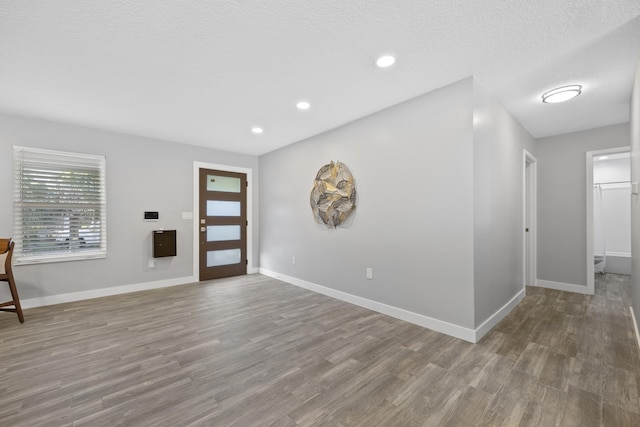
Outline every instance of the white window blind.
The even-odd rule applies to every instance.
[[[15,242],[14,257],[16,264],[23,264],[97,258],[106,258],[106,188],[105,184],[106,164],[106,157],[14,146],[14,238]]]

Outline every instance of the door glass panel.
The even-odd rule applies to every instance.
[[[218,241],[227,241],[240,240],[241,236],[241,230],[240,225],[227,225],[223,226],[207,226],[207,242]]]
[[[240,216],[241,208],[241,202],[237,201],[229,201],[211,200],[207,200],[207,216],[227,216],[236,217]]]
[[[241,249],[230,249],[226,250],[207,251],[207,267],[212,267],[225,265],[238,264],[240,263],[241,255]]]
[[[240,178],[234,177],[221,176],[213,175],[207,175],[207,191],[213,191],[226,192],[239,193],[241,189],[241,182]]]

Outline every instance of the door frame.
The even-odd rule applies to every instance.
[[[586,152],[586,247],[587,281],[587,294],[593,295],[595,293],[594,264],[594,212],[593,187],[594,183],[593,170],[593,162],[594,158],[604,155],[616,154],[630,152],[630,146],[620,147]]]
[[[523,218],[522,236],[523,254],[523,271],[522,275],[523,289],[525,289],[528,281],[530,286],[537,286],[537,159],[524,148],[523,153],[523,208],[522,212]],[[529,233],[529,238],[530,244],[527,249],[527,236],[526,227],[527,209],[529,214],[531,231]],[[527,278],[527,265],[530,265],[530,274]],[[530,194],[527,190],[528,181],[530,185]],[[530,164],[529,169],[526,164]],[[526,199],[529,194],[529,200]]]
[[[248,184],[246,205],[247,211],[247,246],[246,250],[247,258],[247,274],[253,274],[258,272],[257,268],[253,267],[253,217],[252,213],[253,209],[253,188],[252,169],[248,168],[226,165],[194,161],[193,164],[193,227],[193,276],[199,280],[199,252],[200,248],[199,241],[199,216],[197,220],[199,209],[199,173],[200,169],[209,169],[246,174]]]

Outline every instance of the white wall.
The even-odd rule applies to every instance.
[[[473,292],[473,159],[472,98],[473,80],[469,78],[301,142],[260,157],[261,255],[260,265],[264,269],[345,293],[467,328],[474,327]],[[332,160],[344,162],[355,175],[359,200],[351,227],[327,231],[315,224],[309,204],[309,197],[315,175],[319,168]],[[366,267],[374,268],[374,280],[366,280]],[[290,262],[295,255],[297,264]]]
[[[538,233],[537,274],[538,280],[556,283],[587,287],[586,241],[586,152],[611,148],[624,147],[629,145],[629,124],[621,124],[544,138],[537,140],[538,174]]]
[[[535,140],[517,121],[476,82],[474,86],[474,270],[475,322],[477,326],[487,319],[523,289],[523,201],[523,148],[535,155]]]
[[[594,183],[601,183],[602,197],[602,214],[606,252],[607,256],[631,256],[631,227],[630,178],[630,163],[629,156],[622,158],[600,160],[594,159],[593,176]],[[618,182],[622,184],[605,184]]]
[[[630,157],[628,152],[614,155],[604,156],[609,158],[600,160],[599,158],[594,159],[593,166],[593,177],[594,183],[625,182],[630,180]]]
[[[631,252],[631,234],[630,225],[631,221],[630,204],[630,186],[626,186],[619,188],[603,189],[603,209],[604,231],[607,256],[630,256]]]
[[[22,300],[151,282],[178,280],[193,277],[193,220],[182,220],[182,212],[193,212],[193,161],[239,166],[252,169],[257,177],[258,158],[164,141],[8,115],[0,115],[0,199],[8,203],[0,212],[0,236],[11,236],[13,231],[12,209],[9,201],[13,199],[12,174],[12,145],[18,145],[74,152],[107,155],[107,227],[108,257],[104,259],[20,266],[15,266],[14,271]],[[151,231],[158,228],[177,229],[177,257],[156,259],[156,269],[147,269],[147,262],[151,257]],[[254,222],[253,268],[258,268],[257,252],[259,244],[256,218]],[[158,210],[161,218],[159,222],[143,222],[144,210]],[[253,217],[257,218],[258,192],[254,187]]]
[[[315,285],[332,292],[374,302],[375,308],[390,306],[469,330],[475,329],[523,292],[522,235],[523,147],[535,153],[535,140],[496,102],[473,79],[469,78],[299,143],[260,157],[261,207],[261,267],[270,274],[311,287]],[[317,169],[332,160],[340,160],[351,168],[357,181],[359,198],[355,221],[350,227],[329,231],[323,230],[314,223],[309,205],[309,194]],[[366,267],[374,268],[374,280],[365,279]]]
[[[640,197],[636,194],[631,197],[632,237],[632,305],[636,322],[639,320],[640,314]],[[631,181],[634,183],[640,183],[640,62],[637,69],[631,98],[630,121],[631,163]]]

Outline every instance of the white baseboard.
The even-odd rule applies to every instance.
[[[396,307],[347,293],[272,271],[264,268],[260,268],[260,273],[302,288],[318,293],[352,304],[356,305],[405,321],[473,343],[477,342],[514,307],[524,296],[524,289],[486,321],[476,330],[471,329]]]
[[[260,269],[256,267],[248,267],[247,270],[247,274],[258,274]]]
[[[631,258],[631,253],[627,252],[609,252],[610,251],[606,252],[606,254],[607,257],[616,257],[627,258]]]
[[[633,307],[630,306],[629,308],[631,313],[633,323],[636,336],[636,341],[639,348],[640,348],[640,333],[639,333],[637,321],[634,312]]]
[[[542,280],[538,279],[535,286],[551,289],[557,290],[577,293],[591,295],[594,293],[589,291],[587,286],[552,281]]]
[[[185,277],[149,282],[114,287],[104,288],[72,293],[63,294],[32,298],[21,300],[21,305],[23,309],[45,306],[109,296],[134,292],[193,283],[198,281],[197,277],[190,276]]]
[[[485,335],[500,321],[516,307],[521,300],[525,297],[526,293],[525,289],[520,290],[513,298],[497,311],[486,320],[475,330],[476,340],[475,342],[477,342]]]

